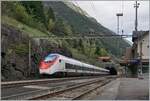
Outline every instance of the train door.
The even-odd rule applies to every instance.
[[[63,60],[59,60],[62,72],[63,71],[65,71],[65,62]]]

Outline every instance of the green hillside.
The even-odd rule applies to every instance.
[[[71,25],[74,32],[74,34],[85,35],[85,34],[89,34],[89,32],[94,32],[103,35],[109,34],[107,35],[115,34],[115,33],[108,29],[103,26],[97,22],[94,18],[88,17],[86,15],[82,15],[85,14],[80,12],[85,12],[80,10],[82,9],[77,9],[80,7],[77,7],[74,5],[67,2],[68,3],[61,2],[57,2],[53,1],[55,2],[44,2],[45,6],[48,7],[48,6],[52,8],[54,12],[57,19],[62,19],[66,21],[69,25]],[[124,51],[125,47],[129,47],[129,45],[126,41],[122,39],[110,38],[107,38],[103,39],[95,40],[97,46],[100,47],[104,47],[108,52],[120,57]],[[119,40],[119,47],[117,46],[118,42]],[[77,8],[76,9],[76,10],[73,9]]]
[[[90,17],[91,16],[87,16],[87,13],[80,8],[69,2],[53,1],[43,1],[45,2],[37,1],[21,1],[15,2],[7,1],[3,1],[2,4],[2,23],[10,25],[26,33],[31,37],[47,37],[56,36],[61,38],[63,36],[77,36],[75,35],[81,36],[89,34],[89,32],[92,32],[97,33],[103,35],[108,35],[115,34],[115,33],[98,23],[95,19]],[[76,58],[82,61],[88,62],[94,64],[101,64],[95,59],[100,56],[109,56],[109,55],[113,56],[120,57],[124,51],[125,47],[128,47],[129,45],[126,41],[122,39],[108,38],[102,38],[100,39],[86,39],[62,40],[50,39],[48,40],[50,45],[54,43],[56,44],[55,47],[65,49],[66,51],[65,53],[69,52],[71,54],[70,57]],[[52,50],[51,48],[43,48],[43,50],[47,51]],[[119,40],[120,47],[119,48],[117,44],[118,40]]]

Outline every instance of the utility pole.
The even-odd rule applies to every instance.
[[[135,9],[135,31],[137,32],[138,31],[137,26],[138,28],[138,20],[137,15],[137,11],[139,7],[140,3],[136,3],[138,2],[136,0],[134,5]]]
[[[142,75],[142,44],[143,44],[141,39],[140,46],[140,72],[141,70],[140,74]]]
[[[30,73],[31,67],[31,40],[29,38],[29,51],[28,49],[29,53],[28,51],[29,55],[28,56],[29,60],[28,63],[29,61],[28,67],[29,65],[28,73],[29,71],[28,76],[29,76],[31,72]]]
[[[139,58],[140,58],[140,63],[139,62],[138,71],[137,72],[138,72],[138,75],[140,75],[141,74],[142,75],[142,41],[140,42],[139,37],[141,36],[138,34],[138,18],[137,15],[138,15],[138,8],[139,8],[140,3],[138,3],[136,0],[134,5],[134,8],[135,8],[135,32],[137,34],[137,45],[139,44],[139,51],[140,51],[139,54],[140,55]],[[138,46],[137,46],[138,47]],[[138,50],[138,49],[137,49]],[[139,72],[140,71],[140,72]]]

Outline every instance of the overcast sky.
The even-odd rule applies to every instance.
[[[132,30],[133,32],[135,25],[134,27],[135,21],[135,9],[134,7],[135,1],[73,1],[73,3],[81,8],[85,11],[91,16],[95,18],[96,18],[99,23],[115,32],[117,32],[117,20],[116,13],[124,12],[123,13],[123,17],[120,17],[120,34],[122,29],[124,30],[124,34],[132,34]],[[149,28],[149,1],[138,1],[140,4],[138,10],[138,30],[148,30]],[[127,40],[130,40],[131,42],[131,38]]]

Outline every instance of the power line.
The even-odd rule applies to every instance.
[[[34,37],[32,38],[43,39],[93,39],[106,38],[117,38],[124,37],[122,38],[132,37],[132,35],[87,35],[85,36],[70,36],[58,37],[54,36],[50,37],[51,36],[47,37],[43,36],[42,38],[42,36],[38,37]]]

